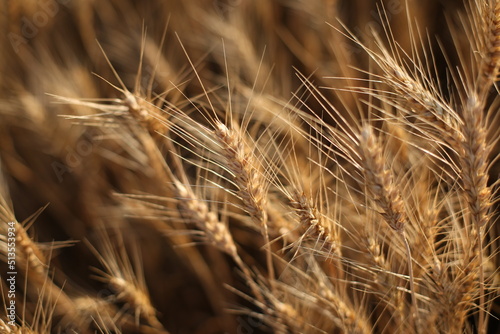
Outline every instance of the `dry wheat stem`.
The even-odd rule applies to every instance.
[[[371,81],[375,81],[379,79],[390,86],[395,92],[389,92],[393,97],[387,101],[396,105],[400,105],[399,109],[404,113],[412,116],[416,114],[420,120],[431,126],[434,130],[436,138],[446,136],[447,140],[453,142],[459,140],[460,133],[457,128],[461,121],[459,116],[453,110],[447,102],[443,100],[440,93],[430,79],[425,76],[425,69],[420,66],[414,59],[403,59],[399,53],[405,53],[388,35],[390,42],[395,44],[390,46],[390,50],[386,47],[377,33],[373,32],[376,45],[378,50],[373,50],[365,45],[351,33],[351,36],[346,36],[360,46],[380,68],[384,74],[369,73],[372,77]],[[354,91],[360,90],[365,91],[379,99],[384,99],[383,92],[377,89],[353,88]],[[410,66],[418,68],[417,74],[413,74],[406,68]],[[401,104],[400,99],[405,99],[408,104]],[[404,61],[408,61],[410,65],[406,65]],[[424,77],[419,79],[419,75]]]

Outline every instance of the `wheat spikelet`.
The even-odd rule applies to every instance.
[[[265,225],[267,220],[265,208],[266,204],[266,197],[265,193],[264,182],[259,174],[258,168],[255,164],[254,159],[246,149],[245,145],[237,129],[230,129],[221,123],[216,124],[215,136],[220,141],[228,169],[232,172],[239,189],[239,194],[245,206],[246,211],[259,223]]]
[[[302,233],[301,233],[304,237],[309,236],[317,241],[315,243],[320,245],[320,249],[325,249],[327,253],[340,258],[341,256],[341,252],[336,242],[337,238],[323,221],[321,214],[317,210],[309,201],[305,194],[295,191],[292,195],[291,206],[295,209],[300,221]]]
[[[463,168],[462,174],[462,179],[464,183],[464,189],[470,208],[473,219],[473,223],[479,228],[483,228],[488,222],[488,212],[491,205],[490,200],[491,192],[488,186],[488,172],[487,174],[489,149],[486,140],[486,135],[482,119],[482,108],[476,96],[472,96],[464,112],[464,125],[463,127],[464,139],[461,150],[461,161]]]
[[[229,255],[235,257],[237,256],[237,250],[231,235],[226,226],[217,219],[217,215],[215,212],[209,211],[205,203],[196,198],[193,192],[179,182],[176,182],[176,186],[178,197],[183,214],[188,220],[193,222],[202,230],[206,233],[208,239],[217,247]]]
[[[414,279],[412,258],[409,244],[405,235],[405,226],[408,220],[400,194],[396,190],[394,186],[391,174],[384,166],[381,150],[370,128],[366,126],[361,133],[359,147],[360,149],[361,163],[365,177],[365,182],[369,193],[375,202],[382,211],[380,213],[388,225],[401,236],[406,248],[407,256],[410,285],[410,290],[412,297],[412,307],[413,305],[412,318],[417,316],[418,308],[414,283]]]

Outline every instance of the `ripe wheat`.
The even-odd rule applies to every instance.
[[[500,324],[500,292],[497,185],[500,151],[498,80],[500,68],[500,3],[493,0],[436,1],[386,0],[376,4],[361,0],[267,1],[40,1],[5,1],[0,56],[0,269],[3,306],[0,316],[0,333],[494,333]]]

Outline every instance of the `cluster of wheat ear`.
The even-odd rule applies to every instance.
[[[497,190],[500,167],[500,99],[497,85],[500,69],[500,0],[435,1],[395,0],[234,1],[230,0],[162,1],[4,0],[0,18],[0,259],[1,290],[0,333],[498,333],[500,310],[499,236]]]

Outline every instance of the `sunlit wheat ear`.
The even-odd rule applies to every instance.
[[[492,85],[498,80],[500,65],[500,5],[497,1],[491,0],[486,0],[482,1],[466,1],[466,12],[460,15],[460,21],[463,25],[467,39],[471,47],[471,61],[469,73],[464,73],[469,85],[476,87],[476,90],[480,95],[487,94]],[[456,39],[458,31],[453,31]]]
[[[391,171],[386,168],[383,158],[383,153],[376,138],[371,128],[367,126],[361,132],[359,145],[360,165],[364,174],[366,187],[369,194],[379,208],[384,219],[391,228],[398,232],[403,231],[407,220],[403,202],[400,194],[396,189]]]
[[[53,322],[56,300],[51,300],[45,297],[45,288],[38,290],[39,294],[36,299],[32,298],[26,299],[21,302],[20,294],[18,293],[16,297],[17,315],[16,313],[17,318],[14,325],[10,324],[11,319],[7,320],[0,319],[0,333],[20,333],[47,334],[51,333],[51,329],[57,324]],[[5,296],[2,290],[2,296],[4,299],[5,307],[7,307]],[[86,328],[80,328],[83,333]],[[1,284],[3,289],[3,281]]]
[[[337,275],[342,276],[341,272],[342,268],[340,260],[342,256],[340,245],[340,239],[334,226],[336,222],[332,221],[317,209],[312,203],[311,199],[307,197],[304,193],[300,193],[295,190],[291,195],[290,204],[298,218],[300,225],[299,231],[301,235],[297,241],[297,246],[296,256],[300,247],[310,247],[315,250],[324,255],[327,259],[332,258],[337,264]],[[306,239],[311,239],[307,242],[310,246],[303,244]]]
[[[483,87],[488,87],[493,82],[497,81],[498,79],[500,64],[500,4],[496,1],[490,1],[489,4],[490,8],[487,9],[487,17],[489,29],[489,34],[486,34],[487,43],[486,46],[488,52],[483,65],[482,77],[484,77],[487,82]]]
[[[210,109],[210,114],[207,118],[213,127],[213,138],[218,144],[223,161],[220,161],[231,174],[233,181],[238,188],[238,195],[242,201],[244,206],[244,210],[249,214],[256,223],[260,224],[264,231],[265,237],[268,238],[267,226],[268,220],[266,209],[267,201],[267,187],[264,179],[262,162],[258,159],[256,154],[258,151],[254,142],[251,140],[246,132],[247,128],[247,121],[241,125],[232,119],[237,117],[232,114],[231,100],[228,101],[229,107],[228,114],[225,116],[228,120],[228,124],[224,124],[219,118],[215,107],[202,79],[201,78],[179,37],[177,36],[183,50],[202,89]],[[201,112],[197,107],[196,109]]]
[[[151,101],[155,100],[161,104],[163,100],[160,98],[152,98],[151,82],[148,83],[147,92],[144,94],[140,85],[142,78],[144,45],[141,46],[141,55],[134,88],[132,92],[128,89],[103,49],[99,43],[99,47],[118,84],[117,86],[101,76],[97,76],[119,92],[122,98],[108,99],[82,100],[49,94],[58,100],[59,102],[89,107],[101,112],[93,115],[77,116],[66,116],[66,118],[77,121],[78,120],[87,125],[95,125],[104,127],[108,126],[115,127],[119,126],[120,120],[134,120],[145,128],[153,137],[158,138],[158,134],[165,133],[168,128],[168,124],[164,118],[164,111]],[[150,80],[154,80],[156,73],[152,73]],[[144,34],[143,39],[143,45],[145,42],[146,36]],[[125,128],[126,124],[120,124]]]
[[[102,131],[102,137],[105,142],[117,147],[125,153],[120,156],[108,152],[104,145],[99,152],[104,159],[109,159],[125,167],[148,175],[155,174],[159,177],[168,180],[165,173],[165,163],[156,142],[168,143],[163,134],[167,132],[170,124],[165,118],[162,111],[155,105],[141,97],[137,96],[126,90],[113,86],[124,94],[124,99],[114,99],[89,101],[52,95],[59,103],[69,104],[91,108],[99,112],[93,114],[83,115],[66,115],[65,118],[81,125],[97,127]]]
[[[267,225],[266,200],[266,186],[260,171],[260,167],[252,153],[252,151],[244,142],[238,127],[233,124],[233,128],[229,128],[222,123],[217,123],[216,128],[214,133],[220,144],[227,168],[233,175],[235,182],[239,189],[238,194],[243,202],[245,209],[253,219],[254,219],[260,224]]]
[[[243,271],[243,275],[252,292],[257,300],[262,303],[265,302],[258,286],[255,282],[252,274],[249,269],[243,261],[238,253],[236,245],[230,232],[226,224],[219,221],[217,212],[211,211],[205,202],[197,197],[188,184],[184,185],[176,180],[175,185],[177,194],[180,212],[187,222],[194,223],[205,235],[209,243],[213,245],[223,252],[229,255],[235,262],[238,267]]]
[[[90,297],[91,296],[81,296],[73,298],[75,305],[80,315],[87,320],[88,325],[95,322],[97,327],[104,328],[112,328],[117,323],[121,323],[123,315],[119,311],[117,307],[110,301],[102,299]]]
[[[35,275],[45,276],[48,272],[48,261],[45,254],[40,248],[29,236],[27,231],[24,226],[16,221],[14,217],[13,220],[7,221],[2,225],[2,229],[5,229],[0,237],[0,241],[4,241],[6,244],[7,229],[9,226],[13,226],[16,234],[16,244],[18,249],[16,256],[19,261],[19,265],[25,270],[32,272]],[[30,225],[43,210],[41,209],[26,221]],[[9,222],[13,225],[8,225]]]
[[[208,242],[233,258],[240,258],[237,254],[237,249],[232,237],[227,226],[223,222],[219,221],[217,212],[209,210],[208,206],[203,200],[198,198],[191,189],[189,185],[184,185],[177,180],[175,182],[176,195],[179,205],[180,214],[185,218],[186,222],[193,223],[202,231],[203,231]]]
[[[368,72],[362,71],[370,76],[369,81],[375,83],[380,82],[387,85],[389,89],[373,87],[367,88],[354,86],[353,90],[372,96],[394,107],[407,119],[406,124],[418,133],[432,139],[446,147],[452,148],[453,144],[461,140],[461,134],[459,128],[462,121],[458,113],[445,96],[438,80],[434,78],[436,66],[433,54],[425,48],[421,38],[410,23],[409,37],[412,42],[414,55],[403,49],[393,38],[393,32],[386,22],[384,28],[388,45],[382,41],[381,37],[376,31],[372,32],[376,47],[370,48],[349,31],[345,36],[361,47],[377,66],[376,70]],[[422,58],[418,57],[418,48],[429,54]],[[348,27],[343,27],[348,31]]]
[[[406,248],[410,285],[410,291],[412,295],[413,312],[412,317],[416,317],[418,312],[416,294],[414,283],[413,267],[410,247],[405,234],[405,226],[408,222],[408,218],[405,211],[405,207],[400,194],[398,190],[396,189],[391,171],[384,166],[383,155],[382,151],[370,127],[366,126],[360,135],[359,148],[358,152],[361,159],[359,162],[364,176],[364,182],[369,196],[378,207],[382,216],[386,222],[401,238]]]
[[[236,124],[232,124],[230,128],[218,120],[215,125],[214,135],[219,144],[224,161],[226,167],[231,174],[238,189],[238,196],[242,201],[245,210],[261,228],[266,243],[266,247],[270,247],[268,225],[268,214],[266,209],[267,203],[267,185],[260,164],[261,163],[254,154],[252,149],[245,141],[240,129]],[[267,264],[270,277],[274,276],[273,269],[271,250],[267,249]]]
[[[294,258],[303,253],[313,252],[328,259],[333,259],[337,263],[339,274],[341,270],[340,260],[342,256],[340,235],[338,223],[335,219],[337,208],[330,205],[330,200],[328,192],[329,181],[333,181],[331,177],[325,175],[322,163],[314,160],[328,160],[322,156],[321,150],[316,147],[314,141],[309,142],[310,135],[302,132],[295,125],[293,120],[284,120],[287,134],[287,139],[291,142],[281,143],[276,143],[275,153],[277,162],[270,166],[278,172],[275,178],[276,186],[286,199],[287,210],[292,210],[293,215],[288,214],[284,217],[291,223],[281,225],[284,241],[288,240],[289,244],[286,248],[290,248],[294,254]],[[273,203],[279,199],[271,200]]]
[[[40,246],[35,242],[31,238],[28,234],[27,229],[33,224],[36,219],[42,212],[45,208],[40,209],[30,217],[22,224],[18,223],[13,213],[9,207],[5,199],[0,194],[0,219],[2,220],[2,224],[0,227],[1,232],[0,237],[2,256],[7,257],[7,239],[9,230],[14,233],[16,240],[16,257],[18,264],[16,265],[21,266],[23,271],[32,272],[33,275],[44,277],[48,272],[48,263],[47,254],[41,250]]]
[[[104,270],[95,269],[98,275],[95,278],[109,285],[117,302],[125,303],[125,310],[130,312],[134,315],[136,324],[139,325],[141,320],[145,321],[149,325],[158,329],[163,329],[162,325],[158,320],[156,316],[156,310],[151,303],[140,263],[138,248],[129,242],[127,245],[132,245],[129,250],[135,257],[133,266],[130,261],[125,242],[119,230],[115,230],[113,242],[108,231],[100,230],[97,248],[89,244],[90,248],[104,267]]]
[[[482,103],[479,102],[477,96],[471,96],[464,111],[464,125],[462,129],[464,135],[464,139],[462,143],[460,153],[462,168],[462,179],[464,184],[464,188],[470,208],[474,223],[478,228],[482,228],[489,222],[489,210],[491,206],[491,191],[488,185],[488,175],[489,163],[488,159],[491,148],[486,139],[486,126],[483,120],[483,112]]]

